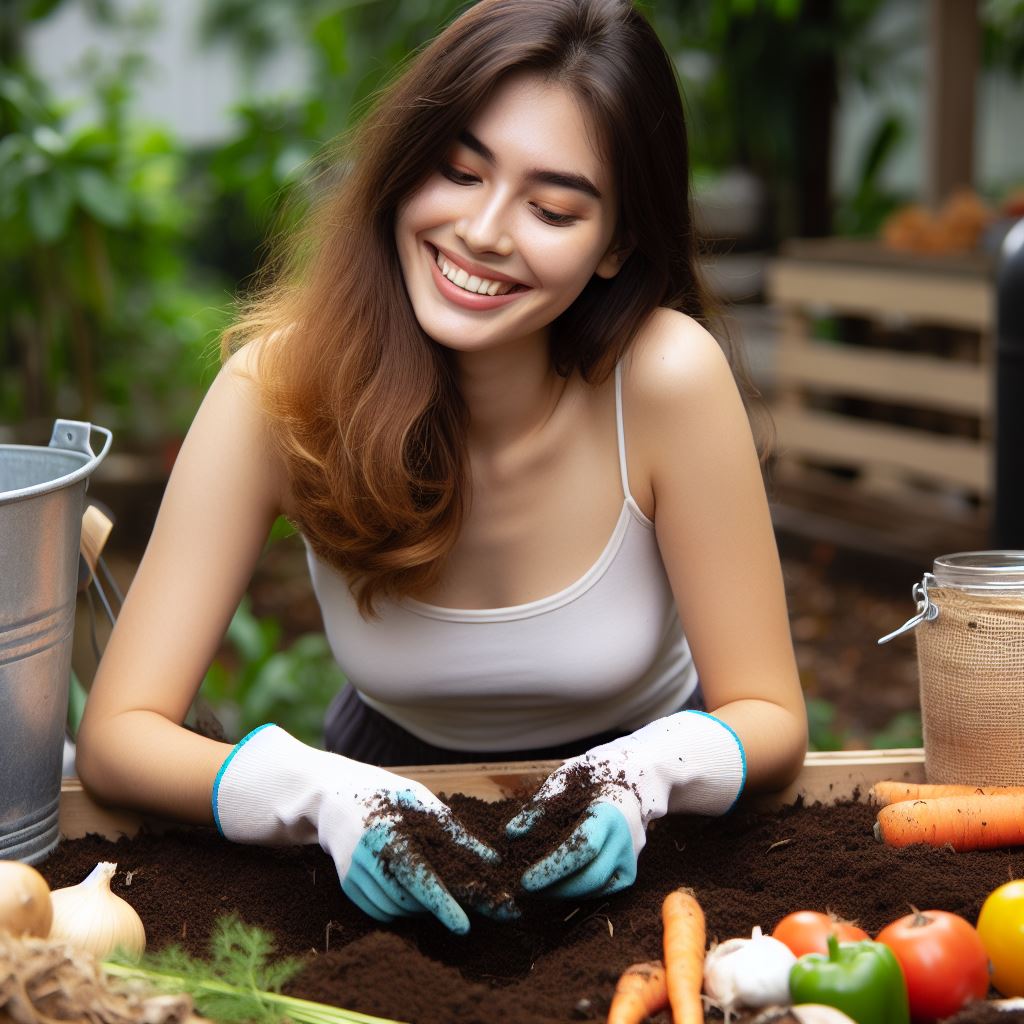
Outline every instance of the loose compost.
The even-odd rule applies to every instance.
[[[790,806],[770,813],[741,806],[723,819],[673,817],[654,822],[640,860],[638,880],[631,888],[609,897],[579,902],[528,901],[516,896],[523,916],[509,924],[474,915],[470,935],[456,938],[432,919],[405,920],[383,927],[362,914],[341,893],[332,861],[316,846],[270,849],[229,844],[210,828],[145,832],[115,841],[93,835],[65,841],[40,869],[53,888],[77,882],[100,860],[118,862],[114,887],[143,917],[151,950],[178,942],[194,955],[204,954],[216,918],[230,912],[274,934],[280,955],[301,955],[307,965],[286,989],[290,994],[412,1024],[556,1024],[603,1020],[617,976],[630,963],[660,957],[660,904],[666,892],[679,885],[693,886],[705,911],[709,941],[747,935],[756,924],[768,931],[786,914],[797,909],[827,910],[856,921],[872,935],[911,907],[950,910],[974,922],[986,895],[1008,879],[1024,876],[1024,848],[963,853],[921,846],[890,850],[872,837],[875,808],[857,800],[832,805]],[[503,825],[520,805],[518,801],[488,802],[456,794],[446,797],[462,821],[511,860],[520,855],[503,846]],[[949,1019],[949,1024],[1024,1021],[1022,1011],[1000,1012],[980,1001]]]

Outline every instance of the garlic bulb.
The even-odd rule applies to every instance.
[[[26,935],[43,938],[48,935],[52,919],[52,905],[49,887],[41,874],[32,866],[16,860],[0,860],[0,930],[6,930],[18,939]]]
[[[797,958],[783,943],[769,936],[764,936],[760,927],[754,927],[750,939],[739,938],[729,940],[712,948],[706,956],[704,970],[704,990],[711,1002],[725,1013],[727,1020],[731,1018],[732,1012],[739,1008],[762,1008],[777,1004],[786,1005],[789,1001],[789,973]]]
[[[766,1010],[754,1019],[753,1024],[856,1024],[851,1018],[840,1010],[821,1004],[800,1004],[787,1007],[773,1007]]]
[[[116,863],[100,862],[83,882],[76,885],[56,890],[51,894],[54,916],[49,938],[65,941],[90,952],[102,960],[117,949],[133,958],[138,958],[145,949],[146,939],[143,923],[134,908],[122,898],[111,892],[110,883],[117,867]]]

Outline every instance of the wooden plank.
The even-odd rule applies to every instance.
[[[923,183],[926,202],[935,210],[957,187],[971,187],[974,180],[975,118],[976,83],[981,49],[981,34],[977,0],[930,0],[928,23],[928,67],[926,97],[925,161],[926,179]]]
[[[767,290],[772,301],[780,304],[829,309],[842,313],[876,319],[888,317],[917,322],[989,332],[994,324],[994,289],[989,279],[954,275],[938,275],[929,271],[780,259],[770,264],[767,271]]]
[[[833,393],[891,401],[917,407],[928,407],[986,417],[992,408],[992,385],[987,369],[975,364],[941,358],[925,354],[860,348],[849,345],[802,341],[793,338],[779,347],[777,374],[789,385],[817,388]]]
[[[766,809],[776,808],[801,799],[805,802],[832,802],[853,797],[880,779],[893,779],[901,781],[924,781],[924,753],[920,748],[886,750],[810,752],[806,755],[803,769],[795,781],[782,792],[751,795],[750,803]],[[391,769],[396,773],[421,782],[433,792],[441,794],[459,793],[490,801],[526,797],[561,763],[556,761],[483,764],[407,766]],[[134,835],[145,821],[148,827],[165,828],[171,823],[151,819],[130,811],[113,811],[94,802],[77,779],[65,778],[61,784],[60,829],[63,839],[79,838],[87,834],[99,834],[111,839]]]
[[[122,836],[132,836],[140,829],[143,819],[142,815],[126,809],[105,807],[94,800],[86,791],[77,778],[63,778],[62,783],[59,810],[59,832],[63,838],[80,838],[90,833],[96,833],[112,839]]]
[[[949,275],[994,281],[998,257],[994,254],[981,250],[963,252],[921,253],[889,249],[879,239],[836,237],[823,238],[796,238],[784,240],[780,247],[780,254],[784,259],[807,261],[817,263],[860,264],[879,271],[908,270],[927,273],[941,279]]]
[[[940,500],[922,500],[919,492],[904,489],[902,495],[869,493],[822,470],[788,461],[774,466],[771,477],[771,507],[773,524],[778,535],[826,543],[888,561],[895,566],[905,566],[908,581],[917,580],[938,554],[951,551],[985,549],[991,545],[989,518],[986,507]]]
[[[930,433],[920,430],[811,410],[779,410],[774,416],[779,439],[779,456],[784,459],[794,456],[810,457],[834,464],[856,468],[876,463],[901,469],[911,476],[983,494],[990,492],[992,454],[986,442]]]
[[[752,804],[764,810],[776,809],[800,800],[804,803],[829,803],[866,795],[867,790],[876,782],[887,779],[910,782],[925,782],[924,752],[922,748],[905,749],[836,751],[832,752],[810,752],[806,755],[803,769],[795,781],[782,792],[755,795],[751,797]]]

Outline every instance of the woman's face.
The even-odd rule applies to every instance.
[[[396,224],[396,243],[406,287],[421,328],[440,344],[462,352],[478,351],[533,337],[544,339],[549,324],[575,300],[594,273],[610,278],[619,270],[613,249],[617,203],[610,169],[595,149],[584,116],[572,94],[532,73],[508,78],[450,147],[444,162],[399,209]]]

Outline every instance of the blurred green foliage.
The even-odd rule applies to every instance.
[[[0,347],[0,420],[14,423],[52,419],[57,415],[93,419],[130,438],[148,439],[182,431],[190,420],[209,374],[208,344],[225,321],[226,290],[218,278],[192,274],[184,243],[195,218],[182,196],[185,156],[166,129],[135,123],[128,110],[133,86],[146,67],[142,57],[129,48],[112,64],[93,63],[82,69],[83,91],[95,106],[96,116],[83,124],[73,122],[74,107],[56,102],[43,82],[14,53],[0,70],[0,307],[5,312]],[[121,26],[127,34],[149,28],[132,21]],[[34,5],[47,13],[56,3]]]
[[[323,633],[311,633],[300,636],[281,650],[283,628],[274,617],[254,617],[247,597],[235,613],[228,629],[226,651],[211,665],[199,693],[217,714],[231,742],[236,741],[261,724],[275,721],[305,743],[322,747],[324,715],[328,705],[345,683],[345,679],[333,658]]]

